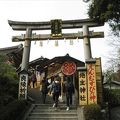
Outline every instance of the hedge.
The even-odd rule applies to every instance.
[[[28,101],[22,100],[16,100],[10,103],[6,106],[1,109],[0,112],[0,120],[20,120],[20,117],[23,117],[20,115],[22,115],[24,111],[25,114],[25,109],[26,111],[29,105],[27,102]]]
[[[92,105],[88,105],[84,107],[84,112],[85,120],[102,120],[101,107],[97,104],[90,104]]]
[[[118,89],[113,90],[111,89],[112,90],[106,89],[105,88],[103,93],[104,97],[104,101],[109,103],[110,106],[113,107],[120,105],[120,90]]]

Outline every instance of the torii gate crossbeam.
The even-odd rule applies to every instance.
[[[11,26],[13,30],[26,30],[26,28],[30,28],[32,30],[50,30],[51,28],[51,23],[50,21],[44,22],[28,22],[14,21],[8,20],[9,25]],[[99,23],[92,19],[81,19],[79,20],[63,20],[62,23],[62,29],[68,29],[81,28],[84,26],[82,25],[87,25],[89,27],[96,27],[105,25],[103,23]]]

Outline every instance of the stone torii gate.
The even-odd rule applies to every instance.
[[[98,23],[91,19],[82,19],[78,20],[63,20],[65,21],[59,20],[53,20],[45,22],[28,22],[14,21],[8,20],[9,25],[11,26],[13,30],[22,31],[26,31],[26,34],[24,35],[17,36],[13,36],[12,39],[13,42],[24,41],[24,49],[23,53],[21,70],[20,75],[19,93],[19,99],[27,99],[27,88],[28,74],[27,74],[29,62],[30,49],[31,45],[31,41],[42,40],[56,40],[56,39],[60,40],[64,40],[64,37],[66,40],[73,39],[77,39],[75,38],[82,39],[83,39],[84,52],[85,60],[88,60],[92,58],[91,47],[90,42],[90,38],[102,38],[104,37],[104,33],[102,32],[93,32],[89,31],[89,27],[96,27],[103,26],[103,24]],[[61,29],[74,29],[76,28],[82,28],[83,30],[83,32],[73,33],[65,33],[65,34],[61,32]],[[51,30],[52,28],[52,26],[54,30],[51,31],[54,33],[48,34],[33,34],[32,32],[35,30]]]

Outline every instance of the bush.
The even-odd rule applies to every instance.
[[[104,93],[103,91],[104,95],[103,93],[104,97],[104,101],[110,103],[108,104],[112,107],[120,105],[120,90],[118,89],[114,90],[104,89]]]
[[[0,96],[4,95],[5,93],[5,95],[8,94],[14,97],[17,97],[18,95],[18,86],[19,88],[18,84],[18,80],[14,80],[7,77],[0,76]]]
[[[102,120],[102,118],[101,109],[99,105],[95,104],[90,104],[92,105],[88,105],[84,107],[84,112],[85,120]]]
[[[23,114],[23,111],[24,113],[29,104],[28,105],[27,101],[23,100],[16,100],[10,103],[6,106],[1,109],[0,112],[0,120],[18,120],[19,119],[20,120],[21,114]]]
[[[1,106],[6,106],[6,105],[14,100],[14,98],[12,96],[8,95],[2,95],[4,96],[0,96],[0,106],[3,107]]]
[[[18,92],[19,84],[19,80],[18,76],[16,72],[16,70],[12,65],[8,64],[8,57],[5,55],[1,55],[0,53],[0,107],[5,106],[11,102],[12,101],[18,98]]]

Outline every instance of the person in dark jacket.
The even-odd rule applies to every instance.
[[[61,94],[61,85],[59,80],[57,79],[55,79],[52,84],[51,91],[53,96],[53,100],[54,102],[53,107],[57,108],[58,104],[58,99]]]
[[[66,96],[66,100],[67,110],[66,108],[67,112],[70,108],[70,105],[72,105],[72,96],[74,93],[74,88],[73,81],[71,79],[67,79],[63,85],[63,92]]]
[[[47,88],[49,85],[48,81],[44,78],[41,83],[42,87],[41,89],[42,97],[42,101],[44,105],[46,101],[46,96],[48,92],[48,88]]]
[[[33,72],[31,76],[31,81],[33,85],[33,89],[35,86],[35,82],[36,84],[37,80],[35,72]]]

